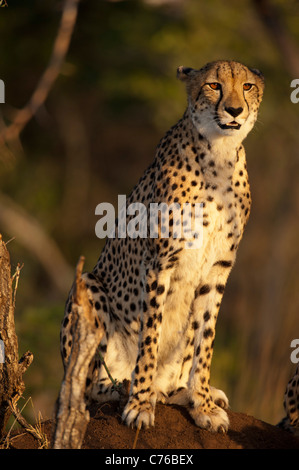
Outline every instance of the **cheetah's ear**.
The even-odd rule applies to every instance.
[[[189,67],[188,67],[181,66],[177,68],[177,78],[182,81],[186,81],[191,78],[193,77],[195,70]]]
[[[249,68],[250,71],[256,75],[264,82],[264,76],[258,69],[254,68]]]

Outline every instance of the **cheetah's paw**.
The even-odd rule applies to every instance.
[[[204,412],[201,406],[189,410],[190,414],[194,420],[196,425],[203,429],[207,430],[211,432],[226,433],[229,427],[229,420],[227,414],[223,409],[216,405],[212,406],[208,412]]]
[[[151,403],[147,402],[140,404],[139,400],[133,399],[129,399],[129,400],[123,412],[122,417],[123,421],[129,426],[135,426],[139,429],[143,427],[146,428],[150,426],[154,426],[154,418],[155,418],[153,405]]]
[[[221,408],[225,409],[229,408],[229,401],[226,395],[222,390],[215,388],[211,386],[210,389],[211,396],[214,403]]]

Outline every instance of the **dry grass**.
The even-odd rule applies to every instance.
[[[49,448],[49,443],[48,439],[46,435],[43,431],[43,418],[39,410],[37,414],[30,396],[26,401],[20,411],[16,406],[12,404],[12,413],[15,417],[4,439],[0,444],[0,449],[7,449],[11,448],[12,440],[19,438],[22,434],[18,434],[14,436],[11,435],[17,423],[24,428],[25,433],[24,434],[28,433],[32,435],[38,442],[38,449],[45,449]],[[29,424],[22,415],[22,413],[29,403],[31,405],[35,418],[35,425]]]

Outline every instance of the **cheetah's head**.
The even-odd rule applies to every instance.
[[[198,131],[207,138],[230,136],[242,141],[250,131],[255,123],[264,88],[264,77],[258,70],[249,68],[235,61],[217,61],[209,63],[199,70],[183,67],[179,67],[177,71],[178,78],[186,83],[189,107],[193,123]]]

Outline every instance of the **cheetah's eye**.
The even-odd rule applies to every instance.
[[[219,83],[215,82],[207,84],[209,85],[211,89],[216,90],[217,90],[221,89],[221,85]]]
[[[243,83],[243,88],[246,92],[247,91],[251,89],[253,85],[249,83],[245,83],[244,85]]]

